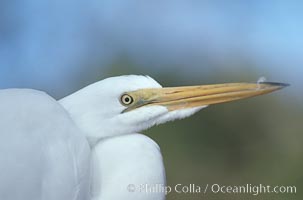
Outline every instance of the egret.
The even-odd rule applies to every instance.
[[[80,200],[84,199],[103,200],[160,200],[165,199],[165,191],[149,191],[146,187],[166,184],[165,171],[159,146],[152,139],[138,133],[155,125],[190,116],[209,105],[232,101],[269,93],[287,86],[286,84],[269,82],[247,83],[234,83],[194,86],[173,87],[163,88],[158,82],[147,76],[129,75],[108,78],[90,85],[58,101],[44,93],[33,90],[11,89],[0,91],[1,134],[0,157],[1,169],[0,199],[32,199]]]

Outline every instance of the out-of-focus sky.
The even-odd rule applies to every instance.
[[[96,0],[92,1],[76,0],[31,0],[27,1],[7,0],[1,0],[0,8],[0,87],[30,87],[45,90],[60,97],[76,89],[74,85],[79,78],[85,79],[96,71],[105,73],[114,61],[124,56],[133,63],[139,66],[143,73],[163,71],[172,71],[185,77],[204,77],[208,74],[214,76],[218,73],[235,73],[239,71],[257,71],[256,76],[266,76],[271,81],[290,82],[293,86],[289,91],[296,92],[303,84],[302,74],[303,70],[303,1],[208,1],[186,0],[147,1],[133,0]],[[225,82],[230,80],[221,80]]]

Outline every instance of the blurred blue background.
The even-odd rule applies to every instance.
[[[89,84],[107,77],[124,74],[148,74],[164,85],[169,86],[247,81],[256,82],[259,77],[266,77],[268,81],[274,81],[290,83],[291,87],[271,95],[250,100],[221,105],[206,109],[193,118],[161,126],[145,132],[158,142],[162,148],[168,175],[168,183],[219,183],[223,184],[260,183],[303,186],[302,166],[303,104],[303,1],[260,1],[226,1],[170,0],[163,1],[113,0],[30,0],[26,1],[10,0],[0,0],[0,88],[32,88],[46,91],[57,99],[61,98]],[[209,199],[242,199],[246,195],[217,196],[209,195]],[[167,199],[200,199],[198,195],[186,196],[170,194]],[[289,196],[271,195],[265,197],[275,199],[289,197],[301,199],[303,194]]]

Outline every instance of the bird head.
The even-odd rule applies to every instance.
[[[130,75],[128,76],[121,76],[108,78],[88,86],[69,96],[68,96],[59,101],[65,108],[78,126],[86,135],[92,145],[102,138],[138,132],[146,129],[152,126],[170,121],[187,117],[193,114],[209,105],[232,101],[251,97],[268,93],[283,88],[287,84],[269,82],[255,83],[233,83],[195,86],[171,87],[164,88],[152,78],[145,76]]]

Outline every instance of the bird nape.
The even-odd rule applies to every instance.
[[[155,190],[151,187],[163,186],[166,184],[165,172],[160,148],[152,139],[138,133],[155,125],[178,119],[186,118],[209,105],[242,99],[269,93],[287,86],[287,84],[266,82],[250,83],[232,83],[196,86],[171,87],[165,88],[148,76],[128,75],[108,78],[88,86],[58,101],[45,94],[34,90],[16,89],[0,90],[0,119],[2,140],[0,140],[0,169],[2,173],[0,184],[0,199],[15,200],[23,199],[62,200],[158,200],[165,200],[165,190]]]

